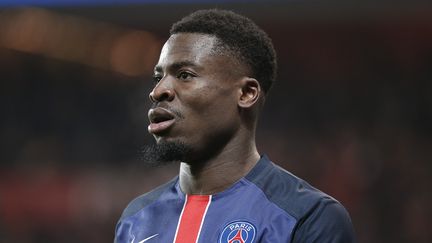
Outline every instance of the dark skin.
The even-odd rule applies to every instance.
[[[150,95],[153,105],[149,112],[150,123],[149,132],[153,134],[157,143],[170,142],[181,142],[189,146],[192,150],[180,166],[179,180],[182,191],[187,194],[197,194],[206,195],[218,193],[226,189],[248,173],[260,158],[255,142],[255,133],[258,111],[263,102],[264,98],[258,81],[250,77],[250,72],[247,67],[226,53],[215,52],[217,38],[211,35],[191,33],[180,33],[171,36],[163,47],[154,75],[157,83]]]

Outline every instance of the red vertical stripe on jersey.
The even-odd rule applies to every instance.
[[[199,236],[204,218],[211,201],[211,196],[207,195],[186,195],[186,199],[184,207],[181,215],[179,221],[175,239],[174,242],[177,243],[192,243],[196,242]]]

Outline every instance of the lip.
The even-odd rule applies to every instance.
[[[171,112],[165,108],[157,107],[158,108],[150,109],[148,113],[148,117],[150,122],[148,129],[149,133],[155,134],[159,134],[165,131],[171,127],[175,122],[175,115]]]

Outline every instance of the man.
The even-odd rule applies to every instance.
[[[217,10],[200,10],[186,17],[172,26],[170,38],[165,43],[154,71],[155,87],[149,95],[153,105],[149,112],[149,132],[155,137],[156,145],[145,150],[146,159],[154,161],[181,161],[179,176],[162,186],[133,200],[123,212],[116,229],[115,242],[169,242],[182,243],[201,242],[238,243],[267,242],[354,242],[352,224],[346,211],[337,201],[272,163],[267,156],[258,153],[255,143],[255,132],[259,112],[275,77],[276,67],[276,56],[271,41],[266,34],[249,19],[229,11]]]

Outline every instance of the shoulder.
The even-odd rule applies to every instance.
[[[356,242],[355,235],[352,223],[348,213],[344,207],[341,204],[334,200],[324,200],[316,205],[315,208],[306,215],[298,222],[294,231],[293,242],[314,242],[351,243]]]
[[[139,196],[131,201],[124,210],[120,218],[121,221],[124,218],[128,217],[136,213],[147,206],[158,200],[163,193],[168,190],[174,186],[178,179],[178,177],[174,178],[168,182],[156,188],[149,192]]]
[[[263,156],[256,166],[245,178],[259,187],[269,200],[298,220],[308,213],[314,206],[322,201],[330,200],[331,201],[336,200],[312,186],[305,181],[271,162],[267,156]]]
[[[321,191],[315,188],[305,181],[271,162],[266,156],[263,156],[256,166],[245,178],[259,187],[266,196],[268,200],[296,219],[297,222],[293,234],[294,242],[315,242],[312,237],[316,234],[323,236],[334,237],[343,237],[343,241],[327,241],[322,238],[314,239],[319,242],[354,242],[354,234],[351,221],[349,215],[344,207],[335,199]]]

